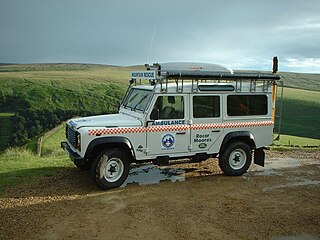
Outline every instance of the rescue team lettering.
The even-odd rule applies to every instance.
[[[124,134],[133,133],[156,132],[173,131],[188,130],[201,130],[221,128],[230,128],[253,127],[257,127],[272,126],[274,122],[270,121],[248,122],[227,123],[219,124],[198,124],[186,125],[184,120],[177,120],[173,121],[156,121],[153,125],[146,127],[134,127],[114,128],[96,129],[92,129],[88,130],[88,135],[95,135]]]
[[[196,143],[210,142],[213,140],[210,138],[210,134],[196,134],[194,141]]]
[[[181,125],[185,124],[185,120],[174,120],[168,121],[162,120],[160,121],[156,121],[151,124],[154,125]]]

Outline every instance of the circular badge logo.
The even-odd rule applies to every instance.
[[[162,139],[162,143],[163,147],[165,147],[167,149],[171,148],[174,144],[175,140],[173,135],[169,134],[165,134],[167,135],[164,135]]]
[[[199,146],[199,148],[206,148],[207,146],[207,144],[205,143],[200,143]]]

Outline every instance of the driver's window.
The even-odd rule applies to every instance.
[[[183,119],[184,117],[184,100],[183,96],[159,96],[155,104],[151,115],[153,115],[149,117],[154,120],[159,119]]]

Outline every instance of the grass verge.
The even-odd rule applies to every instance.
[[[36,153],[25,147],[15,148],[10,148],[5,150],[0,156],[0,196],[4,193],[6,189],[10,187],[19,185],[19,184],[32,181],[35,177],[42,176],[49,176],[53,175],[56,171],[62,168],[68,167],[72,167],[73,165],[69,158],[60,147],[60,142],[64,137],[64,130],[63,128],[51,135],[48,139],[44,141],[43,146],[43,157],[38,157]]]
[[[275,149],[286,148],[311,148],[320,149],[320,139],[316,139],[301,137],[286,135],[280,135],[280,138],[276,140],[273,141],[273,145],[271,147]],[[275,135],[275,139],[277,136],[278,135]]]

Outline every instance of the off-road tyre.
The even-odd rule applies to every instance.
[[[117,148],[110,148],[105,150],[98,154],[93,163],[91,167],[91,176],[94,181],[101,189],[105,190],[120,187],[127,178],[129,173],[130,165],[129,159],[125,152]]]
[[[252,152],[250,147],[247,143],[240,141],[234,141],[229,144],[223,148],[222,152],[219,155],[219,165],[221,169],[226,175],[233,176],[239,176],[245,173],[248,169],[251,163],[252,159]]]

